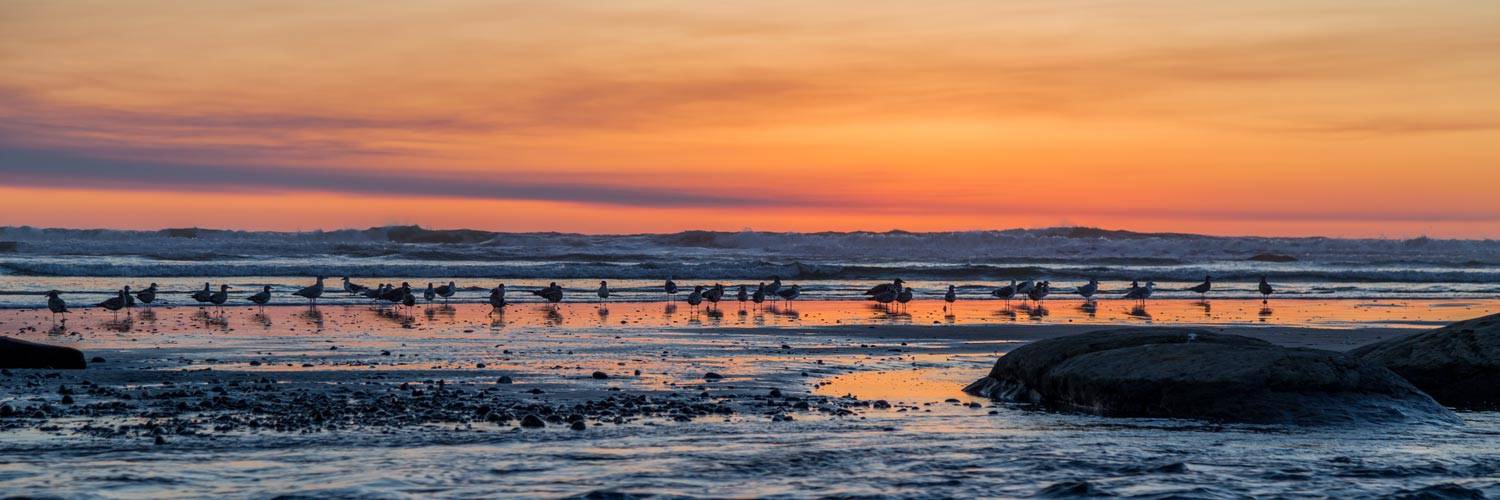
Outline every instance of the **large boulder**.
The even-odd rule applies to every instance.
[[[1154,328],[1123,328],[1048,339],[1022,346],[1000,358],[989,375],[965,388],[965,392],[994,399],[1041,404],[1049,408],[1120,417],[1192,418],[1223,422],[1317,425],[1363,422],[1458,422],[1453,414],[1391,371],[1335,352],[1281,347],[1261,340],[1194,329]]]
[[[1479,409],[1500,407],[1500,313],[1456,323],[1438,329],[1366,345],[1350,351],[1350,355],[1385,367],[1395,372],[1445,405]]]
[[[82,369],[87,366],[82,352],[73,348],[41,344],[5,337],[0,337],[0,368],[73,369]]]

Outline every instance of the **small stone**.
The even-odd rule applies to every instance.
[[[707,372],[703,377],[705,380],[714,381],[723,379],[723,376],[717,373],[713,372]]]
[[[512,384],[513,382],[512,378],[508,376],[502,376],[497,379],[497,384]]]
[[[775,388],[774,388],[770,390],[769,395],[771,397],[782,397],[782,393],[779,389]]]
[[[872,403],[872,407],[876,409],[887,409],[891,408],[891,404],[885,400],[878,400]]]
[[[107,361],[101,356],[96,356],[91,359],[90,363],[104,363]]]
[[[528,414],[521,420],[520,425],[525,428],[543,428],[546,424],[541,418],[534,414]]]
[[[579,420],[573,422],[570,426],[571,429],[575,431],[580,431],[585,430],[587,426],[584,421]]]
[[[263,364],[258,360],[253,360],[249,362],[250,367],[251,366],[260,366]]]
[[[60,403],[66,405],[70,405],[74,404],[74,398],[70,395],[65,395],[61,398]]]
[[[390,356],[391,354],[391,352],[387,350],[382,350],[381,352],[381,356]]]
[[[338,349],[337,346],[332,346],[328,349],[331,351],[335,351]]]
[[[594,371],[592,374],[592,378],[597,379],[603,380],[604,379],[608,379],[609,377],[605,372],[601,371]]]

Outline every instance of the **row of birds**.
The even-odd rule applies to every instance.
[[[416,306],[416,296],[408,282],[399,285],[381,284],[374,288],[354,283],[345,275],[342,285],[345,292],[379,302],[387,302],[408,307]],[[774,277],[770,283],[760,282],[752,292],[747,285],[739,285],[734,299],[741,303],[763,304],[766,300],[794,301],[801,296],[801,285],[784,286],[779,277]],[[1007,301],[1019,298],[1040,304],[1051,292],[1051,281],[1027,281],[1019,283],[1013,280],[1009,284],[993,290],[992,296]],[[96,305],[113,312],[134,307],[137,302],[150,305],[157,301],[158,285],[152,282],[147,288],[132,293],[129,285],[118,291],[116,296]],[[863,293],[871,300],[886,305],[894,303],[903,305],[913,300],[914,291],[899,278],[890,283],[876,285]],[[695,307],[706,302],[713,308],[725,297],[726,289],[721,283],[710,286],[696,285],[686,298],[687,303]],[[222,307],[229,299],[230,285],[222,284],[216,293],[208,282],[204,287],[189,296],[199,304]],[[459,290],[454,281],[436,287],[430,282],[421,295],[429,303],[441,297],[446,302]],[[1148,281],[1144,286],[1134,281],[1121,298],[1144,304],[1155,291],[1156,283]],[[311,306],[325,293],[325,277],[319,276],[313,285],[295,291],[292,295],[306,298]],[[530,292],[552,304],[562,302],[565,290],[553,281],[547,287]],[[55,315],[70,312],[57,290],[46,292],[49,310]],[[503,283],[490,290],[488,303],[498,310],[506,305],[506,289]],[[1075,287],[1075,293],[1090,302],[1099,291],[1099,281],[1091,278],[1088,283]],[[268,285],[245,299],[262,307],[270,302],[272,286]],[[1207,275],[1202,283],[1186,290],[1205,297],[1213,288],[1213,278]],[[682,290],[674,280],[667,279],[663,288],[671,301]],[[596,294],[601,301],[609,299],[611,293],[607,281],[600,281]],[[1257,291],[1268,298],[1275,290],[1262,276]],[[957,301],[956,286],[949,285],[943,299],[950,304]]]

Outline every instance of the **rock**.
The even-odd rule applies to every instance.
[[[82,352],[74,348],[41,344],[5,337],[0,337],[0,368],[68,369],[83,369],[87,366]]]
[[[497,384],[512,384],[513,382],[512,378],[508,376],[502,376],[497,379]]]
[[[1298,259],[1292,256],[1272,253],[1261,253],[1251,257],[1247,260],[1259,262],[1296,262]]]
[[[104,363],[106,362],[105,358],[104,358],[100,356],[96,356],[92,358],[91,358],[90,362],[93,363]]]
[[[164,445],[168,443],[163,436],[158,433],[154,438],[154,445]]]
[[[579,431],[585,430],[587,426],[585,422],[580,420],[581,421],[575,421],[571,423],[570,427],[572,430]]]
[[[594,371],[592,374],[592,378],[597,379],[603,380],[604,379],[608,379],[609,377],[605,372],[599,371]]]
[[[783,395],[781,391],[777,388],[774,388],[769,391],[768,396],[771,397],[782,397]]]
[[[1350,351],[1349,355],[1390,369],[1444,405],[1475,409],[1500,408],[1500,314],[1463,321],[1419,334],[1409,335],[1360,347]]]
[[[525,428],[541,428],[545,427],[545,423],[541,418],[534,414],[529,414],[521,419],[520,425]]]
[[[1198,329],[1154,328],[1124,328],[1053,338],[1025,345],[1000,358],[989,375],[963,389],[969,394],[1003,400],[1040,404],[1046,407],[1116,417],[1184,418],[1246,423],[1316,425],[1368,422],[1423,421],[1457,423],[1457,417],[1394,373],[1379,366],[1329,351],[1280,347],[1261,340]]]
[[[702,377],[706,380],[711,381],[715,381],[720,380],[724,377],[718,373],[712,372],[708,372]]]
[[[9,417],[14,416],[16,412],[14,408],[7,404],[0,404],[0,417]]]

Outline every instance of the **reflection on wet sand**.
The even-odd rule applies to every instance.
[[[1128,311],[1127,315],[1133,318],[1144,320],[1150,322],[1153,318],[1149,311],[1147,309],[1145,305],[1136,305]]]

